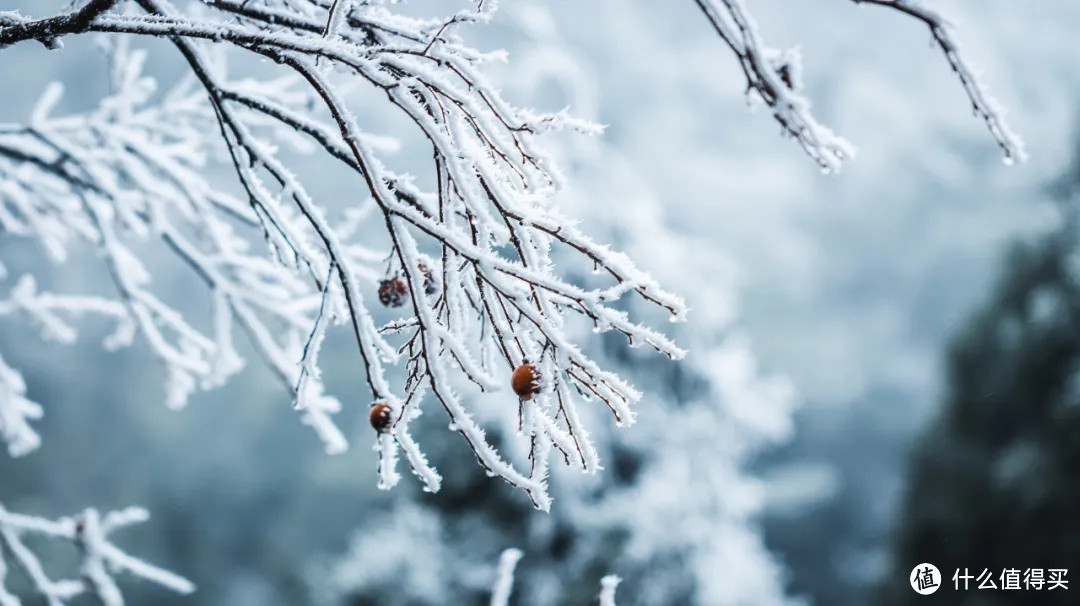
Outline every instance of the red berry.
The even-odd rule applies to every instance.
[[[385,433],[389,431],[392,425],[392,410],[390,406],[383,402],[377,402],[372,405],[369,414],[369,420],[373,428],[379,433]]]
[[[515,369],[511,378],[511,385],[514,392],[523,400],[529,400],[540,391],[540,374],[534,366],[526,363]]]
[[[407,299],[408,291],[408,287],[405,281],[399,277],[395,277],[381,281],[378,291],[379,300],[385,306],[397,308],[404,305]]]

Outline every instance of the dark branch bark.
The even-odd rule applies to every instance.
[[[91,0],[87,4],[77,11],[44,19],[7,25],[0,29],[0,48],[29,39],[37,39],[50,48],[56,48],[55,39],[62,35],[79,32],[85,29],[95,18],[115,5],[117,0]]]

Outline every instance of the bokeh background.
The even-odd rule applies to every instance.
[[[478,48],[507,48],[510,63],[491,67],[507,98],[521,105],[572,112],[608,125],[602,138],[550,140],[569,178],[561,203],[591,231],[623,248],[692,304],[691,322],[674,333],[693,349],[686,363],[668,364],[593,337],[589,345],[627,373],[646,393],[639,424],[597,436],[609,462],[601,479],[556,474],[554,513],[534,513],[511,488],[486,478],[432,409],[424,436],[448,484],[437,496],[424,494],[408,479],[392,492],[376,491],[364,392],[347,334],[331,338],[323,358],[329,389],[355,406],[341,414],[354,446],[346,456],[328,457],[254,358],[242,376],[175,413],[162,406],[159,370],[140,348],[105,353],[92,320],[74,348],[42,342],[32,327],[0,321],[0,351],[27,378],[30,396],[45,405],[42,449],[22,460],[0,459],[0,500],[8,509],[46,515],[140,503],[153,511],[153,521],[124,538],[130,550],[194,579],[200,591],[178,599],[137,583],[128,587],[133,603],[278,604],[484,603],[500,549],[522,547],[516,595],[521,604],[589,603],[603,573],[621,574],[620,604],[904,603],[917,598],[905,579],[915,562],[934,561],[949,576],[954,568],[1080,568],[1080,426],[1080,294],[1074,214],[1080,61],[1075,42],[1080,6],[1072,0],[951,0],[938,2],[1032,155],[1028,164],[1006,167],[923,25],[887,10],[840,0],[754,0],[749,3],[770,46],[802,49],[805,87],[818,117],[854,142],[860,151],[839,175],[823,176],[762,110],[748,109],[739,67],[691,2],[505,0],[494,23],[463,32]],[[104,60],[88,41],[70,40],[60,53],[26,45],[0,50],[0,121],[21,121],[48,81],[66,83],[65,111],[89,108],[103,91]],[[3,238],[0,253],[10,273],[37,271],[42,287],[76,293],[101,282],[92,254],[60,267],[47,266],[33,246]],[[324,177],[313,188],[329,207],[357,200],[357,184]],[[200,303],[189,279],[164,264],[154,283],[193,306]],[[1051,594],[984,592],[967,593],[965,604],[1039,603]],[[173,48],[151,43],[151,69],[166,84],[179,72]],[[0,9],[50,15],[61,2],[0,0]],[[429,1],[404,8],[418,13],[456,10],[457,3]],[[407,142],[393,160],[405,167],[424,160]],[[322,175],[321,159],[296,158],[307,175]],[[376,125],[385,106],[357,100]],[[942,603],[959,603],[957,594],[941,591]],[[492,431],[499,432],[499,410],[491,408]]]

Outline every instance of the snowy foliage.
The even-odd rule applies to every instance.
[[[331,417],[341,404],[323,392],[317,357],[325,333],[335,322],[350,324],[372,399],[392,407],[395,423],[377,440],[382,488],[399,480],[395,465],[399,450],[429,490],[438,490],[440,480],[409,431],[426,393],[434,394],[486,470],[525,490],[538,508],[548,509],[546,478],[550,451],[590,473],[598,468],[598,459],[575,409],[580,401],[601,402],[623,423],[632,423],[636,392],[625,380],[595,364],[563,331],[568,316],[582,316],[599,331],[615,331],[674,358],[684,353],[662,333],[633,321],[617,308],[627,296],[639,296],[681,320],[685,306],[620,254],[586,236],[549,204],[559,177],[533,142],[534,133],[565,127],[595,133],[596,127],[559,114],[538,114],[509,106],[477,70],[482,63],[501,57],[476,52],[458,42],[453,31],[462,23],[487,20],[493,7],[489,2],[439,21],[397,17],[379,4],[214,1],[183,9],[148,0],[131,5],[92,1],[68,16],[38,21],[5,14],[0,43],[94,31],[171,37],[194,76],[159,97],[141,70],[146,55],[114,42],[114,91],[95,112],[83,116],[53,117],[60,89],[49,88],[26,125],[5,127],[0,152],[10,213],[3,217],[5,232],[38,238],[54,260],[63,261],[66,243],[81,239],[97,246],[116,285],[117,301],[16,289],[3,310],[28,315],[49,337],[72,340],[74,316],[94,311],[116,318],[116,331],[106,345],[126,345],[139,334],[166,368],[168,404],[181,407],[193,391],[218,386],[243,365],[232,340],[238,327],[295,396],[296,407],[334,453],[348,446]],[[456,376],[487,392],[503,390],[511,371],[527,361],[537,366],[544,380],[541,394],[519,404],[520,432],[530,445],[528,471],[500,457],[462,402]],[[386,166],[379,155],[381,141],[368,133],[350,108],[345,84],[360,80],[406,116],[431,146],[434,179],[428,192]],[[209,329],[201,329],[152,291],[151,274],[129,242],[157,238],[205,281],[214,310]],[[366,190],[340,219],[312,198],[269,140],[316,147],[352,171]],[[229,80],[221,59],[202,48],[213,41],[278,62],[287,68],[265,80]],[[408,312],[402,319],[377,327],[367,302],[376,298],[362,285],[384,274],[408,294]],[[588,289],[562,278],[551,261],[552,247],[566,247],[612,280]],[[203,176],[206,159],[218,151],[205,133],[219,131],[244,195],[232,197]],[[365,220],[384,224],[390,253],[359,244],[356,225]],[[271,260],[250,244],[252,233],[263,234],[272,251]],[[395,385],[389,364],[405,367],[404,381]]]
[[[490,20],[496,2],[484,0],[441,20],[407,17],[385,2],[362,0],[74,0],[61,15],[42,19],[0,11],[0,47],[33,40],[58,50],[65,36],[97,34],[111,61],[110,93],[90,112],[62,114],[62,87],[48,87],[24,124],[0,125],[0,234],[36,241],[49,259],[64,264],[91,247],[112,280],[100,292],[69,294],[40,289],[49,280],[0,266],[12,278],[0,300],[0,315],[22,318],[49,339],[71,344],[82,331],[83,316],[98,315],[113,329],[104,344],[111,349],[139,342],[162,364],[167,405],[181,408],[196,391],[217,388],[242,369],[245,349],[253,349],[291,395],[298,413],[333,454],[349,446],[333,415],[345,405],[389,405],[393,422],[373,437],[382,488],[398,483],[401,456],[430,492],[476,470],[456,463],[461,453],[420,428],[421,404],[438,402],[485,470],[526,492],[538,508],[548,509],[554,492],[563,504],[552,516],[526,517],[528,543],[473,532],[448,540],[451,527],[486,530],[477,513],[463,524],[450,513],[404,507],[372,524],[329,574],[330,600],[379,584],[398,599],[443,600],[452,581],[491,592],[493,604],[510,598],[519,551],[504,552],[494,587],[490,553],[470,564],[463,546],[522,544],[534,574],[519,570],[518,591],[537,603],[556,603],[549,590],[596,563],[625,577],[620,591],[646,603],[784,603],[780,566],[769,556],[752,521],[763,506],[762,488],[742,469],[748,456],[790,432],[791,387],[758,370],[745,342],[732,337],[723,311],[732,287],[717,275],[721,262],[661,227],[675,201],[639,196],[632,171],[578,198],[571,213],[554,208],[561,177],[535,136],[557,128],[595,134],[601,129],[564,111],[542,114],[509,105],[483,73],[503,68],[504,52],[477,52],[458,37],[463,25]],[[803,86],[800,54],[767,47],[742,0],[698,0],[699,8],[740,62],[751,101],[764,103],[781,126],[825,171],[837,171],[854,148],[815,118]],[[895,9],[924,23],[1008,161],[1024,158],[1023,147],[964,57],[945,18],[915,1],[863,0]],[[117,566],[184,592],[190,584],[116,553],[102,531],[84,553],[86,586],[31,578],[41,593],[96,591],[106,603],[116,603],[110,573]],[[41,442],[31,423],[42,415],[20,375],[0,358],[0,436],[12,456],[27,454]],[[324,387],[319,351],[334,326],[346,325],[361,355],[355,364],[369,391],[339,400]],[[152,251],[164,251],[205,285],[206,319],[172,299]],[[617,241],[636,258],[649,260],[665,284],[693,285],[694,325],[672,327],[679,343],[646,324],[663,315],[682,321],[687,305],[601,241]],[[353,177],[355,195],[341,201],[319,197],[317,180],[292,163],[297,154],[312,154]],[[77,544],[99,522],[93,513],[53,523],[0,512],[17,537],[37,530]],[[187,77],[165,90],[150,76],[139,37],[174,45]],[[539,394],[519,400],[509,389],[511,372],[526,362],[539,368]],[[625,348],[627,343],[681,359],[685,346],[696,354],[677,369]],[[550,456],[595,475],[547,481]],[[398,147],[427,162],[416,177],[391,164]],[[610,233],[582,232],[568,216],[607,220]],[[561,562],[543,561],[565,531],[575,538]],[[634,435],[614,437],[607,412],[621,425],[644,420]],[[617,576],[602,580],[599,601],[613,604]],[[5,533],[1,555],[29,570]],[[623,378],[633,376],[651,405],[632,410],[641,394]],[[485,513],[513,510],[505,500],[485,504]],[[478,393],[492,393],[502,407],[485,407]]]
[[[149,516],[145,510],[134,507],[101,515],[95,509],[88,509],[76,516],[51,520],[9,512],[0,504],[0,606],[17,606],[22,603],[5,585],[10,566],[23,575],[35,594],[50,606],[58,606],[84,594],[92,595],[104,606],[120,606],[125,602],[113,576],[122,573],[139,577],[185,595],[194,591],[194,585],[185,579],[127,554],[112,543],[108,537],[115,531],[147,520]],[[24,539],[31,536],[40,536],[71,544],[79,553],[79,579],[50,579],[37,556]]]
[[[485,0],[440,20],[406,17],[377,2],[338,0],[202,0],[198,2],[88,0],[55,17],[36,19],[16,13],[0,13],[0,47],[31,40],[60,49],[62,36],[104,32],[113,61],[112,94],[88,115],[54,116],[60,86],[47,89],[26,124],[0,128],[0,189],[3,233],[37,238],[50,258],[62,263],[74,241],[95,245],[114,282],[116,297],[38,293],[31,278],[21,277],[0,312],[27,316],[49,338],[72,341],[77,316],[95,312],[116,321],[106,346],[124,346],[139,336],[165,368],[167,404],[179,408],[195,390],[217,387],[243,366],[233,335],[242,332],[292,395],[304,422],[314,427],[329,452],[342,452],[349,443],[332,418],[343,405],[323,388],[317,356],[328,328],[341,322],[350,326],[371,398],[393,411],[393,425],[375,438],[382,489],[396,485],[399,453],[430,492],[442,482],[410,430],[430,392],[485,470],[526,492],[537,508],[548,510],[547,472],[552,453],[588,473],[600,469],[599,458],[577,407],[582,402],[602,402],[620,425],[632,423],[638,391],[587,355],[566,329],[575,317],[676,359],[685,354],[672,340],[623,311],[636,298],[681,321],[686,306],[623,256],[585,234],[550,203],[560,175],[534,141],[536,134],[561,128],[596,134],[600,128],[562,112],[541,114],[507,104],[480,70],[505,56],[471,49],[457,35],[461,25],[489,21],[496,2]],[[783,128],[826,170],[835,170],[852,152],[850,145],[816,121],[800,91],[798,54],[767,49],[741,0],[698,0],[710,22],[739,59],[751,90],[768,105]],[[536,365],[542,380],[537,398],[522,398],[517,407],[519,439],[528,444],[527,469],[501,456],[465,404],[463,384],[488,393],[505,389],[511,371],[525,363]],[[432,155],[427,184],[391,168],[383,158],[388,142],[352,110],[359,84],[402,114]],[[213,319],[203,328],[153,291],[152,271],[141,261],[135,244],[156,240],[191,268],[206,285]],[[1023,148],[1002,120],[998,108],[964,62],[942,17],[913,1],[879,2],[925,21],[1008,159],[1023,157]],[[279,143],[292,150],[320,151],[353,174],[364,189],[339,217],[290,167]],[[38,442],[27,422],[42,412],[26,398],[18,374],[4,366],[0,429],[12,454],[24,454]],[[191,76],[162,95],[142,72],[145,55],[116,34],[168,39],[185,61]],[[234,56],[253,56],[280,65],[276,72],[259,78],[230,79],[225,63]],[[204,174],[209,162],[223,158],[240,182],[240,195],[231,195]],[[584,285],[565,277],[575,262],[590,265],[608,281]],[[405,312],[400,319],[377,326],[369,302],[378,299]],[[360,225],[383,225],[385,247],[360,242]],[[253,235],[265,239],[270,255],[252,245]],[[364,287],[381,276],[391,289]],[[577,259],[552,261],[560,248]]]
[[[311,575],[319,580],[313,586],[318,602],[333,604],[339,595],[349,595],[364,590],[375,590],[386,596],[406,596],[421,602],[434,603],[446,598],[440,579],[461,572],[452,568],[460,561],[444,552],[442,537],[443,528],[438,517],[428,509],[408,504],[397,508],[393,515],[379,516],[373,520],[375,526],[366,532],[355,534],[345,556],[328,565],[313,568]],[[431,559],[422,566],[416,565],[418,551],[425,554]]]

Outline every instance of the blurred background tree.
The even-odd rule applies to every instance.
[[[908,484],[895,534],[894,569],[882,587],[881,604],[957,603],[952,578],[958,568],[976,576],[987,568],[1000,589],[1003,569],[1073,569],[1080,563],[1080,482],[1080,282],[1080,210],[1077,205],[1080,188],[1080,162],[1075,160],[1069,172],[1051,188],[1060,208],[1060,222],[1042,236],[1015,245],[1008,256],[998,286],[953,341],[948,356],[949,393],[940,414],[918,440],[911,456]],[[977,590],[963,593],[963,604],[1076,604],[1073,583],[1068,591],[1027,591]],[[908,588],[907,574],[921,562],[931,562],[941,570],[945,586],[933,596],[920,596]]]

